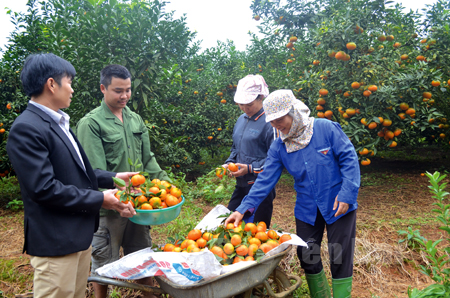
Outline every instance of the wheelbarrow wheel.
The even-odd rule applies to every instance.
[[[292,292],[296,289],[301,285],[301,279],[297,277],[289,275],[289,277],[280,267],[276,267],[274,271],[270,274],[266,281],[262,284],[245,293],[246,294],[251,294],[251,296],[245,296],[245,298],[251,298],[249,297],[258,298],[266,298],[271,297],[282,298],[280,297],[292,298],[293,296]],[[296,280],[296,284],[291,284],[291,278]]]

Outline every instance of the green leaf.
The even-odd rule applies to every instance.
[[[125,187],[126,185],[125,181],[119,178],[113,177],[112,178],[114,183],[119,187]]]

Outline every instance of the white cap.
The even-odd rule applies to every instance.
[[[269,90],[267,85],[264,79],[261,75],[248,75],[240,80],[239,80],[236,92],[234,97],[234,101],[239,104],[248,104],[254,101],[259,95],[263,95],[264,98],[269,95]]]

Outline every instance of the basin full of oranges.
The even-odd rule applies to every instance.
[[[189,253],[202,251],[208,248],[216,257],[222,265],[234,264],[243,261],[257,261],[266,255],[266,253],[275,248],[284,242],[292,239],[289,234],[285,234],[279,235],[275,230],[267,229],[265,222],[253,223],[249,223],[241,222],[238,227],[234,227],[234,223],[231,223],[226,226],[219,226],[214,230],[202,232],[200,229],[192,229],[186,236],[173,239],[164,245],[161,250],[167,252],[185,252]]]
[[[167,181],[156,179],[150,180],[146,179],[144,175],[138,174],[132,177],[130,181],[130,186],[124,191],[119,191],[116,193],[116,197],[123,202],[126,203],[130,202],[135,209],[137,214],[130,219],[132,222],[143,225],[159,225],[174,220],[180,213],[185,200],[181,190],[179,188]]]

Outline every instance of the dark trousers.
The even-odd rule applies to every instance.
[[[270,226],[273,209],[273,201],[276,195],[275,187],[258,207],[255,214],[254,221],[255,223],[260,221],[264,221],[269,228]],[[252,186],[251,185],[244,187],[240,187],[236,185],[235,189],[231,197],[228,207],[229,210],[234,211],[241,203],[243,199],[249,192]]]
[[[356,210],[350,212],[345,215],[332,224],[327,224],[318,209],[314,227],[297,219],[296,220],[297,235],[308,243],[308,248],[304,247],[298,246],[297,250],[297,254],[303,268],[307,274],[316,274],[321,272],[323,268],[320,251],[324,231],[326,226],[328,241],[328,251],[330,258],[330,267],[333,279],[336,279],[349,277],[353,275],[353,261],[355,244],[356,224]]]

